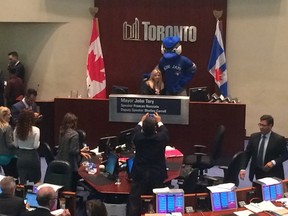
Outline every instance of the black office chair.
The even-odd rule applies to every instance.
[[[55,158],[55,157],[54,153],[51,148],[47,142],[45,142],[41,144],[41,146],[43,153],[44,156],[47,164],[47,167]]]
[[[184,191],[184,193],[195,193],[196,191],[198,179],[198,175],[199,169],[197,168],[193,169],[192,169],[190,173],[182,179],[178,179],[178,183],[180,189],[181,187]]]
[[[195,153],[190,155],[185,156],[183,160],[183,164],[190,165],[194,168],[198,168],[199,170],[199,176],[202,177],[204,173],[204,170],[210,169],[211,168],[215,165],[221,154],[222,145],[224,137],[225,130],[225,126],[221,125],[217,128],[212,145],[211,155],[207,155],[204,151],[207,147],[203,145],[194,145],[195,151]]]
[[[224,171],[224,177],[216,176],[210,177],[212,176],[205,176],[205,179],[207,179],[209,183],[207,184],[211,185],[215,185],[223,183],[234,183],[238,188],[239,182],[239,174],[241,167],[241,166],[245,153],[244,151],[240,151],[234,155],[231,161],[228,166],[220,166],[218,167]]]
[[[59,185],[63,185],[63,189],[65,190],[69,190],[69,191],[73,190],[72,185],[72,170],[70,165],[68,162],[59,160],[54,160],[48,165],[44,179],[44,183],[47,183]]]

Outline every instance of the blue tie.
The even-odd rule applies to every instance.
[[[258,167],[262,168],[263,167],[263,163],[264,149],[266,136],[264,134],[262,137],[262,142],[261,140],[260,147],[258,153],[257,161]]]

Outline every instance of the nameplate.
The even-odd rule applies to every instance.
[[[151,113],[157,112],[161,117],[163,123],[170,124],[189,124],[189,97],[185,96],[164,96],[148,95],[126,94],[110,94],[109,97],[109,121],[122,122],[139,122],[141,117],[146,113]]]

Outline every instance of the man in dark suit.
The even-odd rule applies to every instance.
[[[246,148],[245,153],[243,160],[242,168],[239,174],[240,178],[243,180],[245,176],[245,170],[247,166],[250,159],[252,157],[250,166],[249,177],[250,181],[253,182],[254,175],[256,179],[267,177],[277,177],[284,180],[284,172],[282,163],[288,159],[288,154],[286,145],[286,141],[284,137],[272,131],[272,128],[274,124],[274,118],[270,115],[264,115],[260,117],[260,122],[258,125],[260,129],[260,132],[252,134],[250,137],[249,142]]]
[[[25,70],[25,69],[23,65],[19,60],[18,57],[18,53],[15,51],[11,51],[13,52],[8,53],[8,67],[10,66],[14,66],[16,70],[16,76],[22,79],[22,80],[24,84]]]
[[[23,109],[28,109],[33,111],[35,119],[37,120],[41,119],[42,115],[40,115],[37,111],[37,106],[35,102],[36,100],[37,95],[37,91],[34,89],[28,89],[26,93],[24,98],[20,101],[12,105],[11,109],[12,119],[12,125],[15,126],[17,122],[18,117],[20,113]]]
[[[49,186],[44,186],[46,187],[41,187],[37,193],[37,198],[36,198],[39,205],[35,210],[24,212],[26,213],[21,214],[21,216],[51,216],[53,215],[49,212],[52,210],[56,203],[57,198],[56,193],[53,188]],[[69,210],[65,209],[61,215],[62,216],[71,216]]]
[[[161,117],[156,113],[149,117],[148,113],[141,118],[141,120],[135,128],[134,144],[136,149],[136,152],[131,175],[133,180],[132,184],[129,198],[128,203],[128,216],[136,216],[141,215],[141,194],[147,194],[152,193],[152,188],[163,187],[163,182],[167,177],[166,165],[165,158],[165,148],[168,142],[169,138],[167,129],[161,121]]]
[[[15,182],[13,178],[14,177],[6,176],[8,177],[4,177],[1,181],[0,184],[2,191],[0,195],[0,215],[19,216],[21,213],[26,211],[26,208],[23,199],[15,196],[16,183]]]

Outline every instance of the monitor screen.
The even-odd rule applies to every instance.
[[[156,212],[159,213],[166,213],[179,212],[184,213],[185,204],[184,203],[184,192],[177,192],[173,193],[169,192],[170,193],[160,193],[156,194]]]
[[[207,87],[197,87],[193,88],[190,88],[189,91],[190,101],[195,101],[206,102],[210,100],[210,95],[209,95]]]
[[[124,86],[120,86],[114,85],[112,87],[112,94],[128,94],[128,87]]]
[[[104,152],[104,154],[108,154],[110,151],[114,151],[116,146],[118,145],[118,140],[117,136],[106,136],[108,137],[103,137],[99,139],[99,143],[98,144],[99,148],[99,152]]]
[[[236,209],[237,207],[237,201],[236,192],[234,191],[230,191],[228,192],[220,192],[210,193],[211,199],[212,212],[213,211],[218,211],[230,209]]]
[[[118,138],[118,143],[119,145],[126,144],[126,148],[131,149],[133,146],[134,132],[134,128],[129,128],[131,129],[124,130],[120,132],[120,134]]]
[[[283,197],[283,187],[282,182],[278,182],[280,183],[269,185],[262,184],[262,195],[263,201],[274,201]]]
[[[108,155],[106,164],[105,168],[106,172],[110,175],[107,177],[110,177],[115,178],[118,174],[118,157],[115,153],[111,152]]]
[[[133,166],[134,161],[134,157],[135,156],[131,157],[130,158],[126,160],[127,166],[126,165],[127,169],[128,178],[131,178],[131,174]]]

